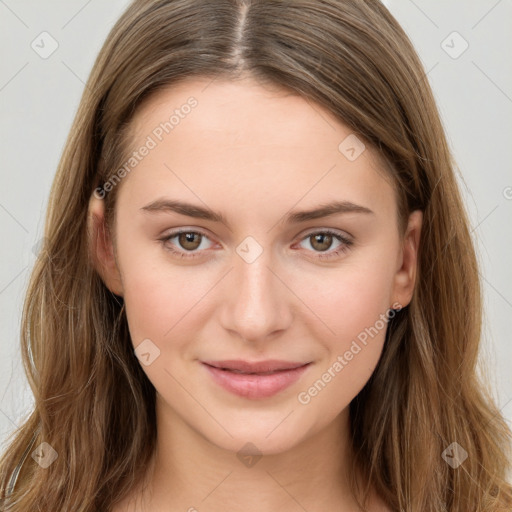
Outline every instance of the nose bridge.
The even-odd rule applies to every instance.
[[[223,319],[224,328],[236,332],[245,339],[250,340],[263,339],[277,330],[284,329],[291,318],[291,314],[288,305],[289,294],[280,279],[275,276],[275,264],[271,248],[262,246],[254,237],[248,236],[236,248],[236,252],[233,256],[233,269],[230,283],[232,287],[224,304]]]

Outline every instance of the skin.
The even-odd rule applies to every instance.
[[[142,495],[137,487],[114,511],[225,511],[227,502],[231,511],[359,510],[349,488],[351,449],[348,434],[348,404],[365,385],[378,363],[386,334],[383,327],[307,405],[298,400],[350,347],[364,329],[374,325],[393,304],[409,305],[414,287],[422,217],[419,211],[411,213],[405,234],[399,234],[395,191],[376,154],[368,147],[352,162],[337,147],[352,131],[323,108],[285,90],[262,85],[249,78],[238,81],[192,79],[161,91],[144,104],[133,119],[134,148],[139,148],[156,127],[193,95],[199,103],[119,184],[114,237],[105,229],[103,201],[92,195],[89,210],[92,229],[91,251],[98,271],[109,289],[124,298],[133,347],[148,338],[161,353],[149,366],[142,366],[157,392],[157,449],[146,477],[147,493]],[[265,360],[269,358],[312,363],[298,381],[273,397],[255,400],[233,395],[216,384],[199,361],[223,359]],[[148,213],[140,208],[162,197],[183,200],[222,213],[230,225],[171,212]],[[308,210],[335,199],[348,201],[371,209],[373,213],[343,213],[295,224],[285,224],[283,218],[289,211]],[[332,241],[315,241],[314,235],[328,228],[350,238],[354,244],[327,260],[317,256],[336,251],[345,245],[333,236]],[[264,252],[250,264],[235,251],[248,235],[254,238]],[[237,452],[250,441],[263,456],[250,468],[237,457]],[[177,228],[204,233],[188,244],[176,235],[165,243],[159,240]],[[372,512],[388,510],[374,492],[368,508]],[[179,258],[168,250],[169,245],[179,252],[196,251],[196,259]]]

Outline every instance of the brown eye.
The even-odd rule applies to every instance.
[[[315,249],[319,251],[326,251],[331,247],[333,239],[332,235],[325,233],[317,233],[319,234],[314,234],[309,237],[311,241],[311,246]]]
[[[300,242],[309,246],[309,248],[305,247],[309,252],[314,254],[316,258],[323,260],[342,257],[352,246],[354,242],[342,233],[328,229],[320,230],[305,236]]]
[[[183,232],[178,235],[178,240],[180,245],[183,249],[190,250],[194,250],[198,248],[201,242],[202,235],[200,233],[192,232]]]
[[[172,253],[175,256],[181,258],[193,258],[206,255],[206,250],[212,245],[208,236],[201,232],[190,230],[190,231],[182,229],[164,237],[164,238],[159,239],[165,249]]]

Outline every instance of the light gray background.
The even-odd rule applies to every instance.
[[[0,215],[1,240],[0,295],[0,443],[15,429],[32,405],[32,396],[22,369],[19,344],[19,331],[22,302],[35,256],[33,248],[42,237],[44,217],[49,191],[66,138],[93,62],[114,22],[128,4],[128,0],[55,0],[51,1],[21,0],[0,0],[0,146],[1,150]],[[497,401],[508,421],[512,420],[512,346],[510,335],[512,324],[512,171],[512,66],[510,61],[512,6],[512,0],[452,0],[448,2],[429,0],[387,0],[386,4],[410,36],[422,60],[435,94],[450,143],[463,176],[460,181],[471,216],[472,231],[479,250],[486,311],[482,355],[488,366]],[[46,30],[58,43],[58,49],[46,59],[41,58],[30,46]],[[457,59],[446,53],[458,54],[464,43],[454,30],[470,45]]]

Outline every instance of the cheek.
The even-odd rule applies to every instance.
[[[120,240],[119,247],[119,265],[122,272],[125,306],[132,342],[135,347],[143,340],[148,338],[153,340],[159,347],[164,339],[168,339],[186,323],[190,320],[190,315],[197,314],[196,306],[204,291],[204,284],[200,285],[198,272],[194,273],[191,266],[179,268],[171,264],[164,249],[149,243],[145,240],[146,248],[142,249],[143,243],[137,248],[137,243],[129,244]]]
[[[143,339],[148,338],[156,341],[163,338],[164,334],[172,328],[174,322],[172,312],[176,311],[178,300],[175,293],[169,293],[169,288],[164,281],[151,279],[151,274],[142,271],[138,277],[125,280],[125,300],[127,317],[133,344],[137,346]]]
[[[315,313],[316,323],[323,336],[318,339],[325,339],[327,347],[333,348],[337,347],[342,348],[349,338],[355,337],[367,327],[372,326],[390,307],[392,303],[392,295],[394,271],[390,260],[383,255],[380,261],[362,261],[345,265],[326,273],[307,276],[302,276],[298,289],[298,295],[305,298],[304,302],[309,309]]]
[[[298,397],[298,401],[310,414],[314,408],[327,414],[323,421],[332,420],[359,393],[373,373],[381,355],[387,327],[386,316],[392,306],[390,301],[394,273],[391,260],[384,257],[380,261],[376,260],[359,265],[346,266],[336,275],[321,283],[313,279],[303,282],[303,293],[311,299],[306,303],[320,319],[315,321],[316,340],[323,345],[324,357],[320,360],[315,373],[304,384]]]

